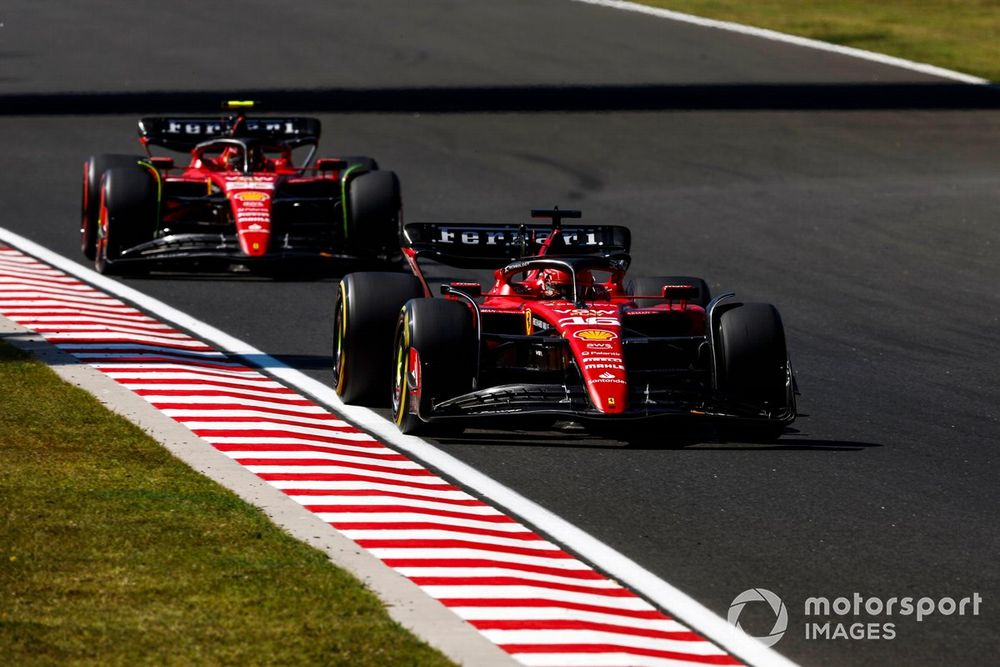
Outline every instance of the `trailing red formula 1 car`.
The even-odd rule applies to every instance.
[[[345,401],[392,405],[393,418],[404,433],[424,432],[437,426],[460,427],[509,419],[520,427],[565,419],[600,428],[601,424],[679,416],[737,424],[759,437],[776,438],[796,416],[794,382],[780,316],[772,304],[738,302],[731,293],[712,298],[703,279],[680,276],[637,278],[626,283],[631,235],[624,226],[562,224],[563,219],[580,217],[579,211],[533,211],[533,216],[551,218],[551,224],[498,225],[407,223],[404,253],[414,275],[370,272],[348,274],[339,285],[334,349],[336,389]],[[428,277],[436,266],[495,269],[492,286],[484,291],[480,283]]]
[[[148,155],[105,154],[91,157],[84,163],[81,250],[102,273],[161,267],[218,268],[285,265],[341,259],[382,259],[399,254],[401,207],[400,183],[393,172],[379,170],[376,161],[368,157],[314,159],[321,130],[319,119],[303,117],[247,118],[243,110],[251,103],[232,102],[225,105],[235,113],[219,118],[144,118],[139,121],[139,137]],[[151,155],[150,146],[191,153],[186,165],[177,167],[172,157]]]

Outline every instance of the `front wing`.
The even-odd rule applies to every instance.
[[[766,406],[733,400],[719,393],[710,393],[670,390],[652,390],[644,388],[630,392],[630,408],[623,413],[610,415],[594,409],[583,389],[554,384],[509,384],[479,390],[434,404],[430,415],[420,415],[426,421],[463,420],[486,420],[548,416],[587,422],[627,422],[670,417],[715,420],[757,421],[771,423],[790,423],[795,420],[794,397],[788,406],[772,409]]]
[[[124,250],[114,263],[119,264],[153,263],[166,264],[202,263],[216,261],[225,264],[237,263],[244,264],[272,263],[293,260],[317,260],[356,259],[356,255],[344,252],[336,252],[327,246],[317,244],[315,236],[286,236],[273,240],[271,246],[266,254],[254,257],[243,254],[235,234],[184,233],[170,235],[148,241]]]

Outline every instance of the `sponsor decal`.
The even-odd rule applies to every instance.
[[[165,134],[186,135],[197,135],[210,136],[219,135],[229,131],[231,127],[231,123],[227,121],[200,119],[168,120],[163,131]],[[297,134],[298,129],[294,120],[281,120],[245,119],[247,131],[256,132],[262,131],[274,133]]]
[[[596,350],[609,350],[615,346],[611,343],[589,342],[585,344],[585,348]],[[583,352],[583,354],[596,354],[598,353],[587,352]]]
[[[187,121],[169,120],[164,131],[167,134],[210,135],[218,135],[223,133],[223,131],[228,129],[228,123],[224,123],[217,121],[199,121],[191,120]]]
[[[616,315],[618,310],[612,309],[606,310],[602,309],[553,309],[555,312],[566,315],[581,316],[601,316]]]
[[[627,384],[625,380],[621,379],[613,378],[597,378],[593,379],[587,380],[588,384]]]
[[[274,180],[270,177],[258,176],[227,176],[225,186],[226,190],[273,190],[275,186]]]
[[[619,354],[612,354],[601,352],[593,352],[583,351],[580,356],[587,357],[583,359],[583,363],[598,362],[605,362],[620,363],[623,357]]]
[[[587,329],[583,330],[577,331],[572,335],[576,338],[587,341],[606,341],[618,338],[617,334],[611,331],[594,329]]]
[[[486,245],[495,246],[521,243],[521,233],[517,230],[506,228],[485,228],[479,227],[474,229],[448,226],[439,228],[437,237],[432,242],[467,245]],[[561,239],[566,245],[585,246],[595,246],[600,244],[597,231],[591,230],[575,230],[568,228],[563,228],[561,232]],[[543,244],[547,239],[550,233],[545,232],[539,232],[528,241],[537,245]]]
[[[546,330],[552,328],[548,323],[541,319],[533,316],[531,321],[534,328],[541,330]]]
[[[262,202],[268,200],[270,197],[269,193],[253,191],[247,192],[239,192],[234,194],[232,197],[242,202]]]
[[[616,377],[615,375],[609,372],[603,372],[599,377],[603,379],[610,379]]]
[[[590,316],[592,317],[571,316],[573,317],[564,317],[559,320],[559,325],[564,326],[620,326],[620,321],[615,317]]]
[[[611,364],[605,363],[591,364],[584,362],[584,368],[588,370],[600,369],[604,369],[625,370],[625,367],[621,364]]]
[[[270,190],[274,190],[274,183],[270,182],[237,181],[235,182],[230,182],[226,183],[226,190],[241,189],[249,189]]]

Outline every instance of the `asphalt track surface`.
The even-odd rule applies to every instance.
[[[1000,113],[992,96],[912,72],[807,49],[561,0],[269,3],[35,2],[15,0],[0,10],[1,224],[69,257],[77,257],[80,162],[91,153],[133,151],[136,115],[188,110],[235,92],[261,98],[273,111],[315,113],[325,122],[324,153],[373,155],[402,178],[408,220],[521,220],[531,206],[580,206],[588,220],[629,224],[635,233],[634,274],[702,274],[715,289],[777,304],[784,318],[801,393],[799,422],[775,445],[720,441],[710,433],[665,434],[657,446],[566,433],[480,432],[440,442],[440,447],[588,531],[724,616],[735,595],[754,586],[776,591],[790,608],[790,630],[774,648],[802,664],[946,664],[989,662],[1000,648],[996,603],[1000,600],[998,436],[1000,313]],[[250,278],[162,277],[126,280],[130,284],[320,378],[329,381],[333,281],[273,281]],[[802,603],[810,596],[852,596],[984,597],[980,616],[825,618],[896,623],[894,640],[804,639]],[[743,624],[763,635],[772,620],[749,609]]]

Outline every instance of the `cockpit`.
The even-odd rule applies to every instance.
[[[224,171],[236,171],[241,173],[262,172],[272,172],[292,166],[292,151],[288,146],[251,140],[225,138],[205,142],[194,147],[193,154],[196,161],[195,166]]]

